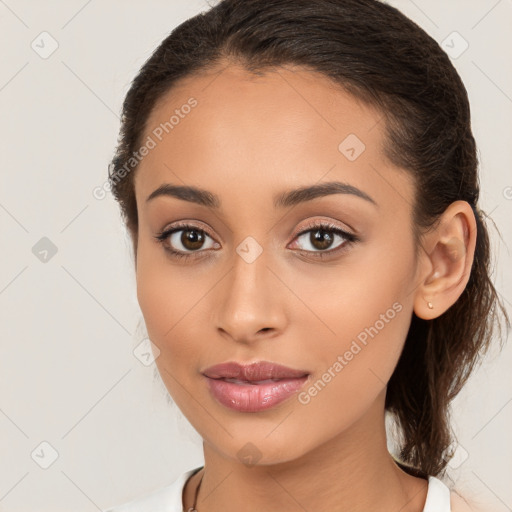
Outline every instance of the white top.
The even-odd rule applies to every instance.
[[[189,470],[184,473],[170,485],[156,490],[152,492],[134,500],[104,511],[103,512],[183,512],[182,494],[185,484],[190,476],[203,466]],[[450,499],[450,490],[442,481],[433,476],[428,476],[428,490],[425,504],[422,512],[451,512]]]

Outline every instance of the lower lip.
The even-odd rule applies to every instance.
[[[210,391],[215,398],[223,405],[231,409],[241,412],[257,412],[272,408],[289,398],[299,390],[307,380],[309,376],[305,376],[301,378],[296,378],[284,379],[269,383],[257,384],[240,384],[218,379],[207,378]]]

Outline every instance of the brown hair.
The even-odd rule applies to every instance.
[[[432,227],[448,206],[456,200],[465,200],[472,206],[477,225],[476,249],[468,284],[456,303],[438,318],[427,321],[413,315],[403,351],[388,385],[385,407],[392,414],[400,428],[401,441],[397,463],[408,472],[422,476],[442,474],[451,455],[448,451],[453,436],[449,421],[450,403],[464,385],[475,365],[490,345],[498,318],[498,305],[509,327],[509,319],[490,278],[490,243],[483,213],[477,206],[479,194],[476,147],[470,124],[470,109],[466,89],[450,60],[433,38],[394,7],[374,0],[223,0],[212,8],[187,20],[172,31],[141,68],[125,98],[119,143],[109,171],[109,181],[136,250],[138,222],[133,180],[136,167],[131,157],[141,144],[148,118],[158,100],[182,78],[228,63],[237,63],[254,73],[289,64],[319,72],[353,95],[378,108],[385,119],[386,141],[385,154],[390,161],[414,175],[416,187],[413,210],[416,251],[420,247],[422,233]]]

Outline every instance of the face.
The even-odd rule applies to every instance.
[[[136,272],[138,298],[150,339],[160,352],[155,362],[171,396],[203,439],[226,457],[236,459],[248,442],[257,447],[261,464],[292,460],[349,431],[378,409],[382,412],[386,386],[399,357],[410,324],[416,275],[411,217],[413,182],[406,172],[391,165],[383,156],[384,126],[379,112],[366,106],[315,73],[290,67],[255,77],[238,67],[230,66],[221,71],[187,78],[160,100],[150,116],[143,141],[154,141],[136,172],[135,187],[139,219]],[[230,361],[244,364],[266,360],[309,374],[281,403],[251,411],[234,409],[220,402],[210,391],[209,379],[202,374],[208,367]],[[209,205],[194,203],[192,194],[148,196],[164,184],[208,190]],[[288,195],[290,191],[337,182],[325,193]]]

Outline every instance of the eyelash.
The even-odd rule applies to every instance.
[[[300,251],[309,255],[313,254],[313,258],[323,259],[326,255],[330,255],[344,252],[350,246],[360,241],[358,237],[341,229],[335,225],[327,222],[316,222],[297,234],[293,240],[311,231],[320,229],[327,232],[332,232],[345,238],[346,242],[335,249],[324,251]],[[184,261],[190,258],[197,258],[196,253],[204,251],[195,251],[188,253],[177,251],[165,245],[165,243],[170,235],[176,232],[190,230],[196,231],[207,235],[212,238],[208,232],[193,225],[187,224],[179,224],[167,230],[160,232],[154,237],[158,243],[162,244],[167,252],[173,257]]]

